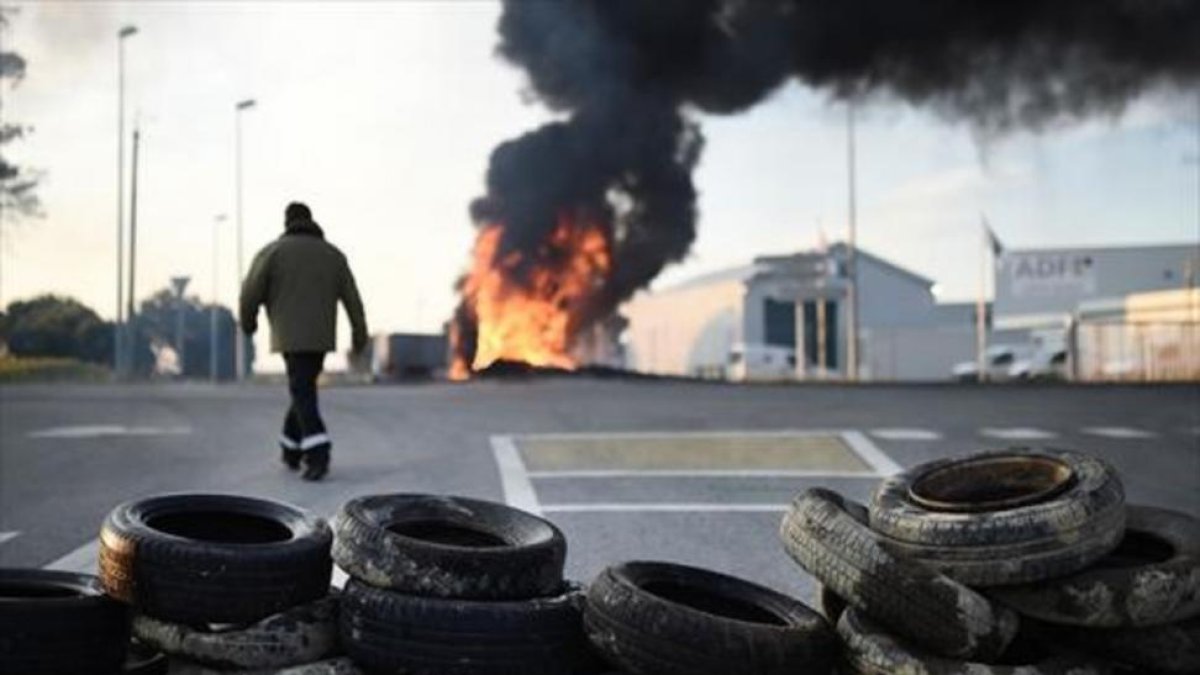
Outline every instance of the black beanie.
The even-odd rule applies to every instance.
[[[299,202],[292,202],[286,207],[285,214],[285,222],[302,221],[311,221],[312,217],[311,212],[308,206]]]

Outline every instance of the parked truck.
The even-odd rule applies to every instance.
[[[376,381],[411,379],[432,379],[444,376],[447,362],[448,346],[446,337],[441,334],[392,333],[375,335],[368,346],[367,362],[371,378]]]

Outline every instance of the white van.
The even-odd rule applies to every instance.
[[[740,381],[770,381],[791,380],[796,378],[796,351],[792,348],[772,345],[736,343],[730,349],[728,360],[727,375],[729,379]]]

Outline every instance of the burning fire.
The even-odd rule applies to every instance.
[[[588,221],[561,215],[556,226],[540,249],[536,260],[526,260],[522,252],[516,251],[497,257],[503,230],[502,224],[489,224],[480,229],[473,249],[471,267],[461,285],[462,302],[474,318],[477,336],[473,360],[462,352],[463,327],[456,322],[451,331],[453,359],[449,375],[454,379],[463,379],[499,360],[519,361],[535,366],[574,369],[578,362],[572,353],[573,340],[588,318],[591,302],[607,280],[612,268],[611,242],[604,228]]]

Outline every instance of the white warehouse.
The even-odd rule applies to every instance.
[[[621,309],[629,322],[623,342],[627,365],[630,369],[657,374],[739,379],[803,379],[842,378],[846,376],[848,278],[845,273],[848,247],[838,243],[827,250],[757,258],[749,265],[706,275],[673,288],[639,294]],[[956,362],[972,360],[975,354],[974,307],[936,304],[932,292],[933,281],[858,248],[857,254],[859,313],[859,376],[867,380],[945,380]]]

